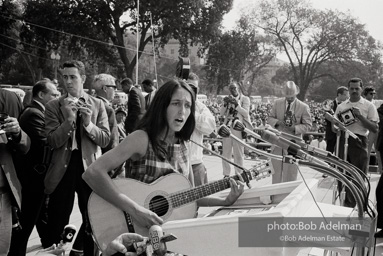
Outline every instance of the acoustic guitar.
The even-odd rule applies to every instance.
[[[133,179],[117,179],[113,180],[119,190],[140,205],[154,212],[166,222],[168,221],[192,218],[196,216],[197,208],[197,200],[224,190],[230,188],[229,178],[215,181],[195,187],[191,187],[189,180],[183,175],[174,173],[159,178],[155,181],[149,184],[144,183]],[[129,215],[108,202],[93,192],[90,197],[88,203],[88,214],[95,241],[103,252],[109,243],[121,234],[129,232],[134,232],[148,237],[148,229],[133,222]],[[253,166],[250,170],[244,171],[241,175],[244,181],[248,181],[253,179],[258,180],[269,176],[274,173],[270,160],[265,160]],[[239,176],[235,175],[230,177],[239,181]]]

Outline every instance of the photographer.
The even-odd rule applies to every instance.
[[[351,78],[348,83],[348,87],[350,94],[350,98],[339,105],[338,106],[335,112],[335,116],[344,121],[344,122],[349,130],[358,136],[359,140],[349,137],[348,141],[348,149],[347,160],[352,164],[364,172],[367,173],[368,154],[367,149],[369,132],[377,133],[379,118],[378,113],[374,105],[367,100],[361,97],[363,89],[363,81],[359,78]],[[346,187],[346,196],[344,206],[351,207],[355,207],[355,201]],[[342,135],[339,145],[339,155],[341,158],[344,154],[344,146],[345,142]]]
[[[238,91],[238,85],[234,82],[229,85],[229,90],[231,95],[224,98],[224,103],[220,110],[220,114],[224,119],[224,124],[230,126],[233,121],[237,119],[243,123],[248,122],[246,126],[250,129],[252,129],[250,122],[249,114],[250,104],[250,99],[242,94]],[[238,142],[234,141],[230,138],[222,138],[223,148],[223,156],[226,158],[231,159],[232,154],[234,154],[234,162],[239,165],[243,167],[244,149]],[[226,162],[222,160],[223,170],[223,176],[230,176],[230,165]],[[242,133],[231,128],[230,128],[233,135],[239,138],[242,138]],[[241,171],[236,168],[236,172],[240,173]]]
[[[309,106],[296,98],[300,91],[299,87],[292,81],[287,81],[285,85],[283,95],[286,97],[275,100],[268,121],[271,126],[283,132],[297,136],[301,136],[311,128],[312,122]],[[293,165],[276,160],[272,160],[272,162],[275,172],[272,177],[272,182],[273,184],[290,181],[293,181],[297,179],[297,167]],[[283,156],[288,154],[288,152],[278,147],[272,146],[272,153]]]
[[[1,114],[0,127],[0,206],[0,255],[7,255],[10,247],[12,228],[12,206],[21,207],[21,186],[16,171],[13,160],[13,157],[17,154],[26,154],[30,147],[30,140],[28,136],[21,128],[17,120],[23,108],[20,98],[14,93],[0,88],[0,110]]]

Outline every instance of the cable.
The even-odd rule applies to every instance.
[[[327,225],[328,224],[330,223],[328,221],[321,209],[317,202],[317,201],[314,196],[305,179],[299,167],[299,165],[295,165],[297,166],[297,169],[303,181],[311,196],[315,204],[323,218]],[[352,237],[347,236],[346,234],[342,234],[340,233],[335,230],[332,230],[336,233],[352,241]]]
[[[39,46],[30,44],[20,40],[21,39],[17,39],[10,37],[9,37],[5,35],[0,33],[0,36],[5,37],[12,40],[16,41],[20,44],[24,44],[40,49],[45,51],[48,49],[44,48],[43,48]]]
[[[98,40],[86,37],[81,36],[63,31],[58,30],[47,27],[33,23],[32,23],[20,18],[14,18],[0,14],[0,16],[9,19],[22,21],[30,25],[34,26],[48,30],[59,33],[76,37],[98,43],[113,47],[120,48],[131,51],[136,52],[138,51],[137,50],[136,49],[130,48],[123,46],[116,45],[112,43],[108,43]],[[196,64],[196,66],[208,67],[213,68],[217,68],[223,70],[233,71],[237,72],[241,72],[241,70],[237,70],[233,69],[218,67],[210,65],[200,64]],[[161,56],[161,58],[178,61],[178,59],[170,57],[165,56]],[[148,55],[152,55],[152,53],[143,51],[139,51],[137,52]]]
[[[38,56],[24,51],[13,47],[6,44],[0,42],[0,44],[12,49],[16,50],[16,51],[25,53],[25,54],[33,56],[38,58],[47,60],[51,61],[51,59],[43,58],[45,57],[40,57]]]

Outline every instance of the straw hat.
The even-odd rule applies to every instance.
[[[284,96],[287,97],[293,97],[299,94],[300,92],[300,90],[298,86],[292,81],[287,81],[285,87],[284,92]]]

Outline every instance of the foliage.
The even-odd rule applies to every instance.
[[[272,60],[275,55],[275,50],[270,45],[270,38],[255,33],[254,30],[249,29],[248,23],[243,19],[234,30],[223,33],[217,42],[209,48],[209,51],[206,70],[208,80],[210,84],[214,84],[216,87],[217,94],[233,80],[239,82],[241,88],[245,95],[250,95],[254,89],[253,85],[255,81],[262,73],[262,69]],[[243,83],[246,79],[248,83]]]
[[[18,35],[18,28],[20,27],[20,23],[15,20],[7,18],[12,15],[19,15],[22,11],[22,6],[19,1],[11,0],[2,0],[0,3],[0,58],[0,79],[7,79],[6,74],[10,73],[10,67],[15,63],[17,56],[16,57],[17,49],[17,41],[11,39]]]
[[[376,78],[377,71],[380,69],[381,63],[381,46],[369,35],[364,26],[355,18],[348,14],[337,11],[328,10],[322,11],[314,9],[310,6],[306,0],[262,0],[259,5],[246,11],[242,18],[251,25],[254,30],[260,30],[274,38],[274,45],[279,47],[287,56],[294,81],[300,86],[301,90],[300,98],[303,99],[310,86],[314,85],[315,81],[323,77],[329,77],[334,76],[334,72],[322,68],[324,64],[330,62],[344,69],[351,68],[355,70],[360,69],[365,69]]]
[[[69,33],[63,34],[27,24],[25,37],[32,41],[50,49],[56,45],[63,51],[68,51],[66,58],[78,57],[91,62],[91,66],[101,60],[111,64],[119,70],[122,65],[125,71],[125,76],[132,77],[136,63],[136,59],[141,57],[145,48],[152,40],[151,35],[152,29],[157,46],[165,45],[170,38],[178,39],[183,45],[180,51],[186,51],[188,43],[194,44],[201,43],[207,47],[211,41],[215,39],[223,15],[231,9],[232,0],[213,0],[209,1],[201,0],[185,0],[181,1],[171,0],[161,0],[157,1],[141,0],[139,8],[139,24],[138,28],[136,23],[137,9],[137,1],[128,0],[124,1],[100,0],[71,0],[67,1],[51,0],[30,0],[26,5],[25,19],[32,23]],[[136,34],[138,30],[139,34],[139,52],[137,57],[134,49],[127,48],[126,34]],[[150,13],[153,21],[153,27],[150,21]],[[91,38],[95,41],[91,41],[84,38]]]

